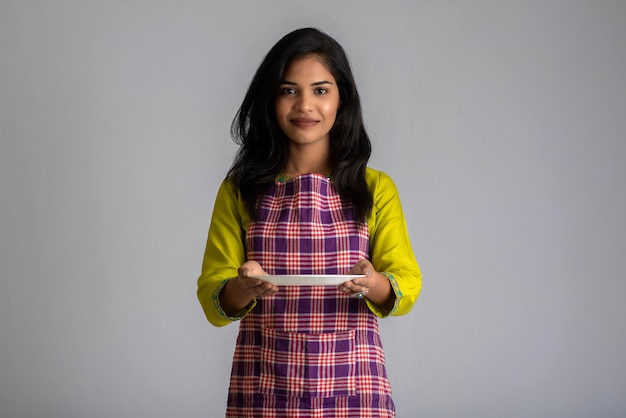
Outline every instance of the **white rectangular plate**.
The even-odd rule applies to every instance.
[[[337,286],[347,281],[357,278],[362,278],[366,275],[261,275],[257,276],[249,276],[263,280],[278,286]]]

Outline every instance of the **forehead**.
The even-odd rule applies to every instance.
[[[290,62],[286,68],[284,74],[284,79],[289,80],[293,78],[312,79],[316,79],[315,82],[324,79],[328,81],[335,82],[334,78],[323,57],[315,54],[309,54],[295,59]]]

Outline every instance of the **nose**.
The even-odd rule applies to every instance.
[[[295,110],[303,112],[309,112],[311,109],[311,99],[308,94],[304,93],[303,93],[298,94],[298,95],[294,105]]]

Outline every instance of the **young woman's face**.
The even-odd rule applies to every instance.
[[[312,55],[293,61],[286,70],[275,100],[275,110],[278,122],[281,128],[294,145],[305,145],[323,142],[329,143],[329,133],[335,121],[340,101],[339,90],[334,78],[318,56]]]

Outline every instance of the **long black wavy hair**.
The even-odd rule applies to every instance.
[[[256,215],[259,200],[287,164],[289,149],[289,140],[278,124],[274,106],[275,98],[284,74],[290,63],[305,56],[314,54],[320,58],[337,82],[339,91],[340,103],[335,122],[330,132],[330,145],[329,160],[334,185],[344,203],[351,204],[358,220],[365,221],[371,212],[373,204],[372,194],[366,183],[366,166],[371,154],[371,143],[364,127],[360,100],[347,56],[341,45],[328,35],[315,28],[302,28],[287,34],[275,44],[265,57],[254,75],[243,101],[231,125],[231,134],[234,141],[240,146],[228,175],[241,194],[247,209],[252,216]]]

